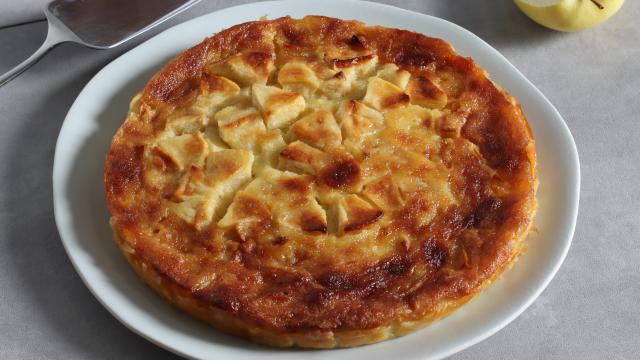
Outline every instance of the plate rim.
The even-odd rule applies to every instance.
[[[522,314],[540,295],[547,287],[562,265],[568,253],[574,236],[579,208],[581,181],[581,174],[579,156],[575,141],[565,120],[556,108],[536,86],[527,78],[502,54],[482,39],[468,30],[447,20],[434,16],[409,10],[386,4],[353,0],[325,0],[324,3],[337,4],[358,4],[358,6],[385,8],[394,12],[421,16],[444,25],[478,43],[486,50],[506,64],[535,95],[552,114],[563,133],[562,135],[568,142],[573,168],[570,173],[574,175],[575,187],[571,196],[570,213],[564,214],[569,222],[565,224],[565,235],[562,249],[556,253],[556,259],[552,268],[546,269],[544,278],[536,288],[518,308],[492,327],[436,354],[425,354],[425,356],[435,355],[435,358],[443,358],[454,354],[478,343],[495,334]],[[287,0],[278,0],[243,4],[224,8],[195,17],[166,29],[128,50],[111,61],[96,73],[77,96],[67,113],[61,127],[56,142],[52,172],[53,204],[55,223],[63,246],[75,270],[91,293],[108,312],[131,331],[162,348],[188,358],[197,358],[183,350],[159,339],[126,319],[105,299],[100,294],[95,285],[89,281],[79,264],[77,256],[72,248],[74,236],[61,226],[62,208],[64,191],[59,191],[61,184],[57,179],[60,168],[61,141],[68,130],[74,114],[80,106],[79,101],[104,74],[142,47],[149,46],[171,32],[187,29],[192,24],[219,13],[233,12],[245,7],[262,6],[286,6],[286,4],[301,4],[305,1]],[[312,10],[307,14],[314,14]],[[491,74],[494,79],[495,74]]]

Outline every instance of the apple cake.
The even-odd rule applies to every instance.
[[[130,264],[149,286],[175,306],[225,331],[268,345],[320,348],[346,347],[376,342],[409,333],[454,310],[479,293],[517,259],[535,213],[536,172],[534,139],[520,106],[471,59],[458,55],[447,42],[413,32],[318,16],[308,16],[302,19],[282,18],[244,23],[221,31],[173,59],[132,99],[128,116],[114,137],[104,166],[104,183],[115,241]]]

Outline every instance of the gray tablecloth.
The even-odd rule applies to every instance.
[[[392,1],[388,3],[445,18],[470,30],[498,49],[550,99],[564,116],[577,142],[582,166],[582,189],[579,219],[573,244],[566,261],[549,287],[523,315],[494,336],[456,355],[453,359],[638,359],[640,351],[640,106],[640,2],[628,1],[616,17],[599,28],[574,34],[563,34],[544,29],[524,17],[509,0]],[[99,69],[152,33],[117,49],[97,51],[70,44],[60,45],[30,70],[0,90],[0,359],[151,359],[175,357],[126,329],[94,299],[73,269],[63,249],[53,221],[51,175],[55,140],[67,111],[81,89]],[[45,35],[46,25],[42,22],[0,29],[0,72],[4,72],[36,48]],[[191,18],[230,5],[222,1],[204,1],[160,27],[166,28]]]
[[[0,2],[0,28],[12,25],[24,23],[44,19],[45,17],[43,9],[49,2],[48,0],[5,0]]]

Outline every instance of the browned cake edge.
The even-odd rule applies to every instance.
[[[409,334],[426,326],[434,321],[446,316],[472,299],[500,277],[504,270],[511,267],[515,263],[522,251],[529,228],[517,240],[517,249],[503,268],[497,271],[473,293],[461,298],[450,300],[441,307],[441,312],[433,313],[419,321],[405,322],[396,322],[389,325],[371,329],[322,331],[315,330],[304,332],[279,332],[250,323],[237,318],[225,311],[212,306],[196,298],[189,292],[158,272],[154,268],[149,266],[123,243],[114,228],[114,240],[127,261],[143,281],[169,303],[186,312],[197,319],[204,321],[216,328],[223,331],[261,344],[278,347],[299,347],[323,349],[329,348],[352,347],[374,343]]]

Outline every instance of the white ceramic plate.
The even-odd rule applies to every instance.
[[[408,29],[447,40],[462,54],[473,58],[488,71],[493,79],[521,102],[537,141],[539,165],[539,208],[535,223],[539,231],[529,237],[527,246],[529,250],[501,279],[475,299],[446,318],[412,335],[373,345],[350,349],[330,350],[332,359],[384,359],[395,358],[414,359],[441,358],[477,343],[505,326],[527,308],[549,283],[561,264],[569,248],[577,218],[580,178],[578,157],[574,141],[562,117],[547,99],[497,51],[465,29],[441,19],[380,4],[340,0],[325,0],[321,2],[289,1],[255,3],[226,9],[194,19],[169,29],[119,57],[99,72],[84,88],[69,111],[59,135],[54,159],[53,184],[55,218],[63,244],[73,264],[87,286],[102,304],[118,319],[138,334],[167,349],[188,357],[200,359],[298,359],[302,351],[265,348],[221,333],[170,307],[143,284],[129,267],[112,242],[102,184],[103,161],[113,135],[124,119],[130,98],[143,87],[152,74],[171,58],[221,29],[266,15],[270,18],[288,15],[298,18],[311,13],[349,19],[358,19],[368,24]],[[328,351],[304,351],[304,358],[311,359],[326,356]]]

